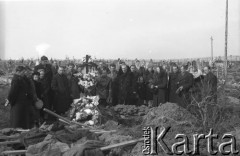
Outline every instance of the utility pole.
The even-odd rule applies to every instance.
[[[225,73],[224,74],[226,80],[227,77],[227,65],[228,67],[227,60],[227,52],[228,38],[228,0],[226,0],[226,16],[225,23],[226,21],[225,26],[225,48],[224,63],[224,69]]]
[[[213,63],[213,39],[212,35],[210,39],[211,41],[211,60]]]

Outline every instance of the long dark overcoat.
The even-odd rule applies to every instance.
[[[70,107],[70,105],[72,101],[70,94],[70,87],[66,75],[62,74],[63,75],[57,74],[53,77],[53,78],[51,87],[54,92],[54,99],[53,108],[56,113],[61,114],[65,113]]]
[[[48,80],[45,76],[43,79],[40,79],[41,86],[42,88],[41,99],[42,99],[44,104],[44,108],[51,109],[52,109],[52,104],[50,98],[51,100],[51,82],[50,84]]]
[[[187,107],[191,102],[191,93],[189,92],[190,88],[192,88],[194,80],[193,75],[188,72],[183,73],[185,74],[179,74],[178,77],[178,83],[177,81],[178,87],[184,86],[183,87],[182,91],[178,93],[179,100],[178,104],[182,107],[187,108]]]
[[[72,99],[79,99],[80,97],[81,90],[79,84],[78,86],[79,79],[72,74],[70,73],[68,73],[67,76],[70,89],[70,94]]]
[[[33,94],[31,93],[32,89],[31,88],[30,81],[27,81],[22,77],[18,75],[14,75],[14,76],[11,83],[11,87],[8,95],[8,99],[11,105],[10,118],[10,123],[12,128],[20,128],[27,129],[31,128],[31,122],[30,118],[31,114],[30,114],[34,103]]]
[[[123,73],[123,74],[119,76],[118,81],[119,88],[118,86],[119,92],[118,90],[119,95],[118,96],[119,104],[124,104],[122,103],[128,104],[132,104],[130,103],[131,101],[131,97],[133,96],[134,86],[135,86],[133,80],[133,79],[130,73],[126,72],[128,73]]]
[[[44,80],[47,86],[49,86],[50,89],[47,94],[48,94],[49,97],[46,96],[44,97],[45,101],[49,101],[47,102],[45,102],[48,107],[48,108],[52,108],[52,104],[54,99],[54,94],[51,88],[51,84],[54,74],[52,69],[52,65],[50,64],[46,64],[44,65],[40,63],[39,65],[35,66],[34,71],[36,72],[40,69],[44,69],[45,73],[44,78],[46,80]],[[56,72],[55,70],[54,72]]]
[[[217,102],[217,77],[211,72],[209,72],[204,78],[203,82],[205,83],[203,83],[204,91],[203,89],[204,93],[204,97],[210,96],[209,97],[208,101]]]
[[[146,98],[147,86],[145,82],[141,83],[138,82],[137,85],[137,93],[139,97],[140,100],[146,100]]]
[[[167,75],[164,71],[163,73],[155,73],[153,77],[153,85],[158,87],[158,88],[154,90],[153,97],[153,106],[157,106],[161,103],[165,103],[166,102],[167,86]]]
[[[112,89],[112,96],[111,94],[112,98],[112,105],[117,105],[118,103],[118,89],[119,91],[118,86],[119,88],[118,81],[118,76],[117,78],[118,73],[117,72],[113,72],[115,73],[111,73],[107,75],[111,78],[112,83],[111,87],[112,87],[111,91]]]
[[[177,96],[176,91],[178,88],[178,83],[177,85],[178,79],[178,74],[180,73],[170,73],[169,78],[169,85],[168,89],[169,93],[169,102],[174,103],[178,103],[178,94]]]
[[[147,86],[146,91],[147,89],[146,94],[146,100],[153,100],[153,94],[150,88],[151,83],[152,84],[154,72],[149,72],[148,70],[144,72],[144,79],[145,81]]]

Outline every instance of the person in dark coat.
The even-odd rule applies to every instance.
[[[77,72],[74,69],[74,64],[70,63],[68,66],[68,70],[66,74],[68,79],[70,88],[71,96],[72,99],[79,99],[80,97],[81,90],[79,84],[78,86],[79,79],[73,75]]]
[[[145,68],[141,66],[138,71],[139,71],[139,76],[142,76],[144,79]]]
[[[133,83],[133,87],[136,92],[137,90],[137,84],[139,76],[139,71],[138,73],[137,69],[135,65],[131,65],[130,68],[130,74],[132,78]],[[137,105],[139,99],[138,94],[134,94],[134,96],[132,96],[130,100],[131,100],[131,104],[133,105]]]
[[[126,66],[127,66],[127,72],[130,72],[130,67],[127,65],[126,64],[126,63],[121,61],[119,65],[118,73],[118,77],[122,75],[123,73],[122,67],[123,65]]]
[[[52,66],[52,70],[53,76],[57,74],[58,69],[58,65],[56,61],[53,61]]]
[[[147,85],[144,81],[143,75],[142,77],[141,75],[138,79],[137,86],[137,93],[139,97],[138,104],[139,105],[144,105],[142,104],[147,105],[146,100]]]
[[[138,71],[137,70],[136,66],[135,65],[131,65],[130,68],[131,73],[133,77],[133,79],[136,83],[138,80],[139,76],[140,76]]]
[[[131,98],[134,96],[136,96],[136,91],[135,91],[133,79],[131,75],[128,70],[127,65],[123,64],[121,67],[123,72],[122,75],[120,75],[118,79],[119,89],[119,97],[118,95],[119,104],[123,104],[130,105],[131,103]]]
[[[212,102],[217,103],[217,77],[210,71],[210,67],[209,66],[205,66],[207,67],[204,67],[204,72],[206,75],[204,76],[203,85],[204,97],[210,97],[206,100]]]
[[[42,94],[42,86],[40,80],[39,82],[40,73],[38,72],[34,72],[32,75],[32,77],[34,84],[36,94],[38,99],[42,100],[41,96]],[[34,111],[34,115],[35,119],[34,120],[35,126],[39,126],[40,122],[40,110],[39,110],[35,108]]]
[[[118,103],[118,86],[119,88],[118,83],[118,72],[116,70],[116,66],[115,64],[111,64],[110,67],[110,74],[108,74],[108,77],[112,78],[111,79],[111,83],[112,81],[111,85],[112,95],[111,94],[112,100],[112,105],[117,105]]]
[[[178,83],[178,88],[176,92],[178,94],[179,100],[178,104],[182,107],[185,108],[189,107],[188,106],[191,102],[191,95],[189,91],[193,85],[193,80],[194,82],[193,75],[188,72],[187,71],[187,66],[182,66],[181,68],[181,72],[178,76],[178,80],[177,85]]]
[[[178,88],[178,85],[177,85],[179,70],[178,72],[178,68],[175,64],[172,69],[172,71],[174,72],[170,73],[169,78],[169,102],[174,103],[178,103],[178,94],[177,96],[176,92]]]
[[[194,80],[192,90],[192,95],[195,101],[200,102],[202,101],[201,89],[203,88],[203,77],[202,72],[199,68],[198,70],[196,63],[194,63],[195,61],[194,62],[193,60],[193,65],[189,67],[189,74],[190,72],[193,76]]]
[[[31,108],[33,107],[34,99],[31,87],[30,81],[26,81],[26,79],[24,77],[25,71],[25,67],[21,66],[18,66],[16,69],[16,73],[15,73],[11,83],[11,87],[8,96],[8,100],[11,106],[10,117],[10,123],[12,128],[19,128],[28,129],[32,128],[31,126],[31,122],[30,118],[31,116],[30,114],[32,109]]]
[[[44,70],[44,77],[46,85],[51,86],[51,85],[52,80],[53,76],[52,66],[53,65],[49,64],[48,58],[46,56],[42,56],[41,59],[41,61],[39,65],[35,66],[34,71],[35,72],[40,72],[43,68]],[[48,102],[49,100],[49,105],[50,109],[52,107],[53,99],[53,93],[51,89],[51,87],[50,88],[50,89],[48,93],[49,94],[48,98],[49,96]]]
[[[147,86],[146,97],[146,102],[147,102],[149,107],[152,107],[153,103],[153,93],[151,89],[151,86],[153,82],[153,78],[154,72],[153,67],[148,67],[148,68],[144,73],[144,81],[145,81]]]
[[[42,56],[41,59],[41,61],[39,65],[35,66],[34,71],[35,72],[40,72],[38,71],[44,69],[45,73],[45,76],[47,81],[50,86],[51,84],[51,83],[53,76],[52,67],[49,63],[48,65],[48,58],[46,56]]]
[[[51,93],[51,83],[49,86],[49,82],[46,76],[45,75],[45,70],[43,69],[38,70],[40,71],[40,77],[39,81],[41,84],[42,91],[41,94],[41,99],[43,102],[43,107],[48,109],[52,110],[52,104],[50,100],[52,98],[49,96],[53,95]],[[48,120],[49,118],[49,114],[43,111],[43,109],[41,109],[40,112],[40,116],[42,120]]]
[[[58,70],[58,72],[53,78],[51,86],[53,91],[54,91],[54,99],[53,110],[56,111],[57,114],[64,114],[70,107],[70,105],[72,101],[70,94],[70,88],[67,77],[66,76],[64,73],[64,67],[60,66]]]
[[[153,91],[153,106],[160,106],[158,105],[162,104],[166,102],[167,85],[167,75],[165,71],[160,67],[157,67],[156,69],[156,73],[154,73],[153,82],[152,86],[151,84],[151,88]]]
[[[29,66],[25,66],[25,72],[23,77],[26,82],[30,84],[30,91],[31,95],[33,98],[33,103],[34,104],[30,105],[30,112],[29,110],[30,116],[30,127],[39,126],[38,122],[39,116],[39,112],[38,114],[39,110],[36,108],[35,104],[39,99],[37,95],[37,88],[35,87],[35,83],[32,76],[32,70]]]
[[[96,79],[96,95],[100,96],[99,97],[99,105],[105,107],[109,104],[112,103],[112,95],[111,97],[112,93],[111,94],[112,90],[111,83],[111,78],[107,76],[107,71],[108,73],[107,67],[102,67],[101,74],[101,76]]]
[[[40,80],[39,76],[40,78],[40,73],[38,72],[34,72],[32,75],[33,80],[34,84],[37,97],[37,98],[42,99],[41,97],[42,93],[42,86]]]

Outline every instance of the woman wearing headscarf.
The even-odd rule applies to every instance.
[[[153,76],[153,85],[152,83],[151,88],[153,91],[153,106],[159,106],[159,105],[164,103],[168,100],[166,100],[167,88],[167,75],[165,71],[159,66],[156,69],[156,71]]]
[[[21,66],[19,66],[16,68],[16,72],[14,75],[11,83],[11,87],[8,96],[8,100],[11,106],[10,117],[10,123],[12,128],[20,128],[27,129],[31,128],[31,122],[30,118],[31,114],[31,108],[33,107],[34,101],[34,97],[32,91],[31,85],[29,81],[26,81],[25,77],[24,79],[25,71],[25,67]]]

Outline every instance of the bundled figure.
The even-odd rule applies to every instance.
[[[70,91],[72,100],[77,99],[81,98],[80,97],[80,94],[81,90],[79,84],[78,86],[79,80],[77,77],[78,76],[73,75],[77,72],[74,69],[74,64],[70,63],[68,66],[68,69],[66,74],[67,76],[70,88]]]
[[[169,102],[173,103],[177,103],[179,102],[177,93],[176,92],[178,88],[178,84],[177,84],[179,72],[178,73],[178,68],[175,64],[172,68],[172,70],[173,72],[169,74]]]
[[[56,111],[57,114],[64,114],[70,107],[71,102],[72,104],[72,99],[70,95],[70,88],[67,77],[66,76],[64,73],[64,69],[61,65],[58,70],[58,73],[53,77],[52,84],[51,86],[53,90],[55,95],[54,98],[54,103],[53,107],[54,111]]]
[[[204,71],[206,75],[205,75],[204,79],[203,84],[204,97],[210,97],[206,100],[208,101],[212,101],[211,102],[217,103],[217,78],[211,71],[209,66],[205,66],[207,67],[204,67]]]
[[[103,67],[101,72],[101,76],[96,79],[96,95],[98,95],[100,99],[99,100],[99,105],[102,106],[106,107],[108,103],[109,104],[112,103],[112,96],[111,98],[112,93],[111,88],[112,90],[111,83],[111,78],[107,76],[107,68],[105,67]]]
[[[117,105],[118,103],[118,86],[119,88],[118,83],[118,73],[116,69],[116,65],[115,64],[111,64],[110,67],[110,74],[108,74],[108,77],[112,78],[111,79],[111,83],[112,81],[111,85],[111,89],[112,93],[111,98],[112,96],[112,105]]]
[[[16,73],[15,73],[11,83],[11,87],[8,96],[8,100],[11,106],[10,117],[11,128],[19,128],[28,129],[32,128],[31,121],[31,112],[34,105],[34,99],[32,87],[30,81],[27,80],[25,76],[25,67],[19,65],[16,69]]]
[[[153,91],[153,106],[159,106],[159,105],[164,103],[168,100],[166,100],[167,88],[167,76],[166,72],[161,68],[163,67],[157,67],[156,69],[156,73],[154,73],[153,82],[152,86],[151,84],[151,88]]]
[[[123,72],[119,77],[118,82],[119,86],[118,90],[119,88],[118,94],[119,92],[118,101],[119,99],[119,104],[131,104],[129,105],[133,104],[131,102],[132,97],[136,95],[135,84],[137,82],[134,82],[133,78],[128,69],[127,65],[123,64],[121,67]]]
[[[176,94],[177,93],[179,97],[179,101],[178,103],[181,107],[186,108],[187,108],[187,107],[191,102],[191,93],[189,91],[193,85],[193,80],[194,82],[193,75],[188,72],[187,71],[187,66],[182,66],[181,68],[181,72],[178,76],[178,83],[177,81],[178,89],[176,90]]]
[[[153,82],[153,79],[154,71],[152,67],[147,67],[149,68],[145,71],[143,77],[144,75],[144,79],[145,81],[147,86],[146,91],[146,102],[150,108],[151,107],[153,106],[153,92],[151,90],[151,86]]]

